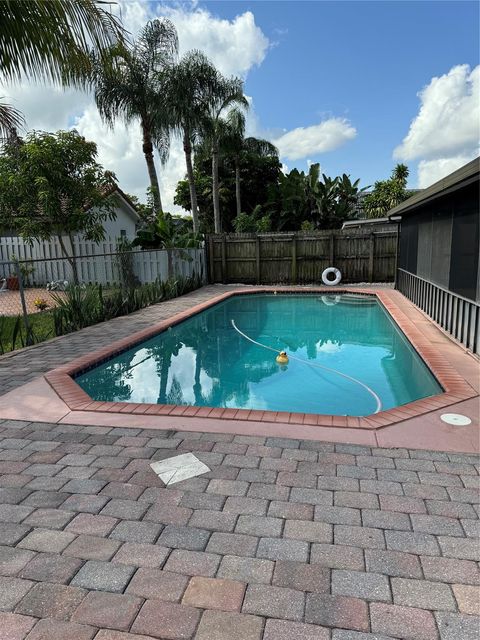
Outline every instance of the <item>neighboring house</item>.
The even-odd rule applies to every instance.
[[[117,185],[105,192],[105,197],[113,198],[115,206],[115,220],[105,220],[103,226],[105,233],[105,239],[110,245],[115,244],[119,237],[123,237],[133,240],[141,223],[141,219],[132,201]],[[4,230],[0,235],[0,260],[9,260],[12,254],[20,258],[48,258],[54,256],[61,255],[61,251],[58,245],[58,238],[53,237],[50,241],[35,242],[31,245],[18,236],[14,231]],[[73,236],[75,245],[84,242],[84,237],[80,232]],[[65,246],[70,249],[70,242],[69,238],[64,237]]]
[[[477,158],[446,177],[411,197],[390,211],[389,216],[392,221],[399,221],[400,231],[396,286],[400,291],[473,352],[480,352],[480,284],[479,227],[480,158]]]
[[[391,230],[391,225],[390,219],[387,217],[380,218],[375,218],[357,219],[345,221],[342,226],[342,229],[365,229],[366,231],[383,229],[385,227],[390,227],[388,230]]]
[[[140,227],[141,219],[137,211],[135,206],[128,196],[118,186],[114,185],[105,192],[105,197],[110,197],[114,200],[116,218],[113,220],[108,220],[104,222],[105,237],[114,240],[122,236],[127,238],[132,239],[136,236],[137,229]],[[0,234],[0,238],[17,238],[17,234],[13,231],[4,231]],[[75,234],[79,240],[82,239],[80,234]]]
[[[91,255],[105,253],[110,253],[116,251],[118,238],[123,237],[132,240],[136,237],[136,233],[141,223],[141,219],[129,197],[117,186],[112,186],[104,195],[114,200],[116,219],[108,220],[104,223],[105,236],[104,240],[97,244],[92,241],[85,240],[82,234],[74,234],[73,238],[74,252],[67,237],[62,238],[68,254],[83,255]],[[57,258],[64,258],[58,238],[54,237],[47,241],[35,241],[29,243],[11,231],[4,231],[0,236],[0,261],[9,262],[14,255],[21,260],[37,260]]]
[[[140,225],[141,219],[137,211],[135,206],[127,195],[117,186],[113,186],[105,195],[114,199],[116,216],[115,220],[107,220],[104,224],[105,236],[114,239],[121,237],[132,239],[136,236],[136,231]]]

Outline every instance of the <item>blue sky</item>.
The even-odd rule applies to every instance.
[[[312,156],[310,160],[319,161],[329,174],[348,173],[368,184],[388,175],[396,161],[392,157],[393,150],[401,143],[419,109],[418,92],[436,76],[446,74],[453,66],[468,64],[473,69],[479,62],[479,4],[475,2],[421,2],[413,1],[391,2],[279,2],[273,1],[239,2],[216,1],[202,3],[213,13],[229,20],[249,9],[253,13],[257,24],[272,43],[261,65],[251,69],[246,80],[246,93],[253,97],[255,110],[262,127],[277,130],[313,125],[321,119],[334,116],[347,118],[357,130],[357,137],[336,150]],[[411,186],[417,186],[416,161],[407,162],[411,169]],[[307,162],[286,160],[287,166],[304,168]]]
[[[388,177],[396,162],[405,161],[411,169],[410,187],[426,187],[478,155],[480,132],[479,4],[475,2],[412,1],[382,2],[225,1],[118,0],[114,8],[134,38],[149,20],[167,16],[175,25],[179,35],[181,56],[190,49],[202,49],[223,74],[245,78],[245,92],[253,102],[247,120],[248,134],[267,138],[279,146],[284,169],[307,169],[309,162],[321,162],[323,172],[333,176],[344,172],[361,179],[362,187]],[[16,85],[0,86],[0,93],[24,113],[29,129],[52,131],[74,127],[97,145],[99,162],[115,173],[122,189],[145,200],[148,180],[138,121],[126,126],[119,120],[111,130],[102,122],[91,93],[23,81]],[[181,140],[172,140],[169,163],[158,169],[162,196],[166,210],[182,212],[173,203],[176,185],[185,176],[185,160]]]

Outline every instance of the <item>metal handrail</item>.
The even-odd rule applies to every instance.
[[[425,279],[418,275],[401,268],[397,268],[397,271],[400,271],[406,274],[414,277],[430,285],[434,286],[439,289],[445,293],[456,297],[461,300],[470,304],[473,304],[480,307],[480,303],[475,300],[467,298],[448,289],[436,283]]]

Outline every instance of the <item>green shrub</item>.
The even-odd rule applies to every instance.
[[[63,335],[100,322],[131,313],[156,303],[177,297],[202,286],[202,276],[194,274],[190,277],[181,277],[169,279],[163,282],[158,280],[137,286],[128,288],[116,287],[105,289],[100,285],[71,285],[61,294],[51,294],[56,306],[52,311],[55,331],[55,335]]]

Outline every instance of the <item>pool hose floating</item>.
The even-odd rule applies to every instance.
[[[379,413],[382,409],[382,403],[379,397],[368,385],[353,377],[332,368],[327,367],[318,363],[313,363],[291,355],[287,357],[285,352],[268,346],[258,342],[251,338],[240,330],[236,325],[234,320],[231,318],[231,323],[236,332],[247,340],[254,344],[263,348],[279,354],[277,357],[277,362],[281,354],[285,354],[288,362],[288,359],[295,360],[312,367],[317,367],[336,374],[359,385],[363,388],[374,398],[376,405],[376,409],[374,413]],[[280,363],[285,364],[285,360]]]

